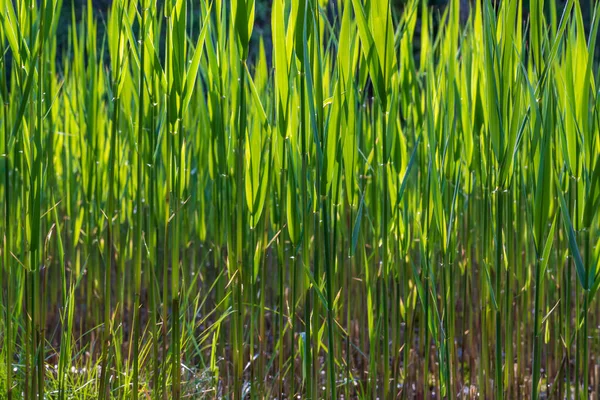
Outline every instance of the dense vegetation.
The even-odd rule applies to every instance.
[[[115,0],[105,20],[96,19],[89,1],[84,24],[72,23],[64,56],[56,64],[58,17],[76,13],[59,0],[0,0],[0,226],[1,338],[0,398],[133,398],[439,398],[589,398],[600,390],[600,302],[595,295],[600,284],[600,93],[594,55],[599,20],[594,18],[587,35],[579,2],[571,0],[558,12],[553,2],[535,1],[524,19],[521,0],[476,2],[463,24],[459,0],[449,2],[434,36],[431,13],[423,2],[410,0],[398,17],[387,0],[272,1],[272,49],[252,47],[255,1],[171,0],[159,9],[154,0]]]

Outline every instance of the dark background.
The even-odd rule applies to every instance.
[[[60,69],[60,61],[63,57],[68,56],[69,40],[69,30],[72,25],[72,11],[74,11],[76,24],[78,25],[85,21],[88,4],[88,0],[64,0],[61,13],[61,19],[57,34],[57,65]],[[271,42],[270,24],[271,18],[270,12],[272,0],[256,0],[255,7],[255,24],[252,38],[250,59],[258,50],[258,43],[261,37],[264,39],[267,56],[270,60]],[[94,13],[97,18],[98,37],[98,43],[101,44],[105,29],[105,18],[113,0],[91,0],[91,4]],[[595,0],[579,0],[586,27],[590,28]],[[441,15],[448,0],[427,0],[434,15]],[[406,0],[393,0],[393,11],[396,18],[400,15]],[[459,0],[463,11],[461,16],[464,21],[468,14],[467,8],[475,2],[480,0]],[[566,0],[554,0],[557,4],[557,13],[561,13]],[[527,18],[530,0],[524,0],[523,13],[525,19]],[[330,14],[336,14],[333,4],[337,4],[337,0],[330,0],[331,7]],[[195,18],[194,25],[197,29],[199,25],[199,16],[197,13],[191,18]],[[161,10],[165,0],[157,0],[157,7]],[[108,56],[105,51],[104,56],[108,63]],[[546,1],[547,10],[549,7],[550,1]],[[195,2],[195,11],[200,10]],[[495,3],[502,0],[491,0]],[[417,48],[419,43],[415,43]]]

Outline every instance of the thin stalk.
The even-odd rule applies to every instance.
[[[285,337],[284,318],[285,300],[284,296],[285,290],[285,251],[286,237],[284,228],[285,224],[286,184],[286,153],[287,155],[285,139],[282,146],[283,151],[282,156],[282,166],[280,171],[279,222],[280,236],[278,242],[279,283],[279,318],[278,322],[279,334],[279,344],[280,346],[278,360],[279,382],[279,396],[282,397],[284,392],[284,384],[285,374],[283,373],[284,357],[284,349],[283,349]],[[291,346],[293,346],[293,336],[294,332],[292,330],[292,335]],[[291,379],[293,380],[294,376],[292,371]],[[293,277],[290,273],[290,281]],[[294,395],[292,392],[290,396]]]
[[[534,323],[533,327],[534,331],[533,344],[533,355],[532,378],[532,399],[537,399],[539,391],[540,372],[541,364],[541,329],[540,314],[542,290],[543,290],[541,271],[541,263],[536,256],[535,275],[535,289],[534,312]]]
[[[12,232],[10,232],[11,220],[10,216],[11,194],[9,169],[10,162],[13,158],[9,151],[10,132],[9,128],[10,102],[8,93],[6,72],[7,68],[6,63],[5,53],[1,51],[0,58],[0,85],[3,103],[3,108],[4,149],[2,153],[5,158],[4,177],[4,215],[3,245],[4,249],[3,254],[3,263],[6,273],[5,277],[6,283],[5,321],[6,333],[5,337],[6,375],[6,381],[7,399],[12,400],[12,373],[13,345],[12,341],[13,337],[12,330],[13,276],[12,264],[9,255],[12,251],[12,244],[11,242]],[[0,33],[0,43],[4,42],[4,35]]]
[[[310,205],[308,199],[308,155],[306,131],[306,99],[305,76],[305,70],[299,71],[300,79],[300,134],[302,157],[302,170],[301,179],[302,201],[302,216],[303,220],[302,237],[303,244],[302,249],[302,262],[307,270],[310,264],[309,247],[310,239],[308,231],[309,227],[309,219]],[[305,294],[305,313],[304,317],[306,342],[305,351],[306,365],[312,365],[311,342],[312,292],[310,283]],[[306,381],[306,397],[312,400],[315,390],[313,390],[312,373],[307,373],[305,377]]]
[[[383,186],[382,195],[382,205],[381,230],[382,240],[381,259],[382,263],[381,268],[382,291],[383,331],[383,367],[384,371],[383,376],[383,397],[388,399],[390,390],[389,386],[390,376],[389,359],[390,361],[389,350],[389,320],[387,299],[388,263],[388,218],[387,214],[388,204],[388,188],[387,167],[388,161],[386,153],[387,145],[387,130],[385,114],[386,110],[386,105],[382,103],[380,111],[382,139],[382,182]]]
[[[501,290],[501,281],[503,242],[502,234],[503,214],[503,193],[501,189],[497,189],[496,196],[496,261],[495,292],[498,299],[500,296]],[[498,305],[496,309],[495,322],[496,333],[495,344],[495,369],[496,375],[495,379],[496,393],[496,398],[501,399],[503,396],[502,352],[502,323],[500,301],[498,300]]]
[[[237,354],[237,362],[235,366],[236,373],[235,392],[235,398],[238,400],[242,398],[242,387],[241,389],[243,366],[243,314],[243,306],[242,287],[245,277],[243,271],[243,241],[244,227],[243,223],[244,219],[244,172],[245,139],[246,133],[246,112],[245,89],[245,76],[244,72],[246,60],[240,59],[239,68],[240,77],[239,102],[237,120],[237,156],[236,179],[236,196],[237,200],[236,211],[236,229],[235,244],[236,242],[235,254],[237,278],[236,286],[237,294],[236,315],[237,313],[237,325],[236,329],[238,337],[238,341],[235,345],[235,351]]]
[[[173,150],[172,148],[171,115],[172,111],[168,104],[171,100],[171,93],[167,90],[165,102],[166,106],[166,137],[163,142],[166,146],[166,167],[165,176],[166,180],[165,201],[163,260],[163,279],[162,284],[163,292],[162,305],[163,303],[161,321],[163,344],[162,348],[163,352],[162,385],[161,391],[163,400],[167,400],[168,396],[167,391],[167,340],[168,334],[169,296],[168,298],[169,288],[168,282],[169,276],[169,252],[167,251],[171,242],[169,241],[171,212],[177,206],[173,204],[172,173],[173,166],[172,155]],[[171,34],[173,27],[172,17],[170,15],[166,17],[167,27],[165,50],[165,54],[170,57],[172,49],[172,39]],[[166,62],[165,73],[167,82],[170,82],[172,73],[169,62]]]
[[[144,242],[142,230],[143,218],[143,206],[142,202],[143,190],[143,172],[144,160],[143,156],[144,144],[144,82],[145,52],[144,48],[146,20],[146,10],[143,3],[141,2],[139,36],[140,62],[138,92],[139,103],[138,116],[137,157],[137,181],[136,204],[135,239],[136,243],[135,249],[134,270],[134,291],[133,342],[133,400],[137,400],[139,392],[139,347],[140,325],[140,305],[142,262],[142,250],[144,246]]]

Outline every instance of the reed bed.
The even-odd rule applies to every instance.
[[[599,17],[596,8],[590,29],[585,28],[579,2],[532,1],[526,16],[521,0],[475,1],[466,20],[459,0],[451,0],[444,10],[432,11],[424,1],[408,0],[399,11],[389,0],[271,0],[270,44],[254,33],[255,0],[115,0],[103,19],[94,14],[90,0],[79,21],[74,5],[58,0],[0,0],[0,229],[1,399],[361,398],[598,398],[600,387],[600,303],[595,296],[600,284],[600,108],[599,71],[595,59]],[[71,19],[67,48],[57,49],[57,30],[61,15]]]

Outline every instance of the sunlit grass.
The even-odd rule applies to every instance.
[[[37,398],[336,398],[589,398],[600,387],[600,305],[595,295],[600,285],[600,134],[598,68],[594,58],[599,18],[586,30],[578,1],[571,0],[560,10],[553,2],[532,2],[527,16],[520,0],[475,2],[467,21],[461,21],[460,1],[452,0],[440,16],[420,1],[408,1],[399,14],[387,0],[271,1],[271,44],[255,36],[255,1],[171,0],[160,9],[154,0],[115,0],[106,18],[96,18],[89,0],[80,22],[72,5],[58,0],[0,0],[0,132],[1,338],[0,399]],[[57,55],[57,26],[61,13],[72,17],[67,48]]]

